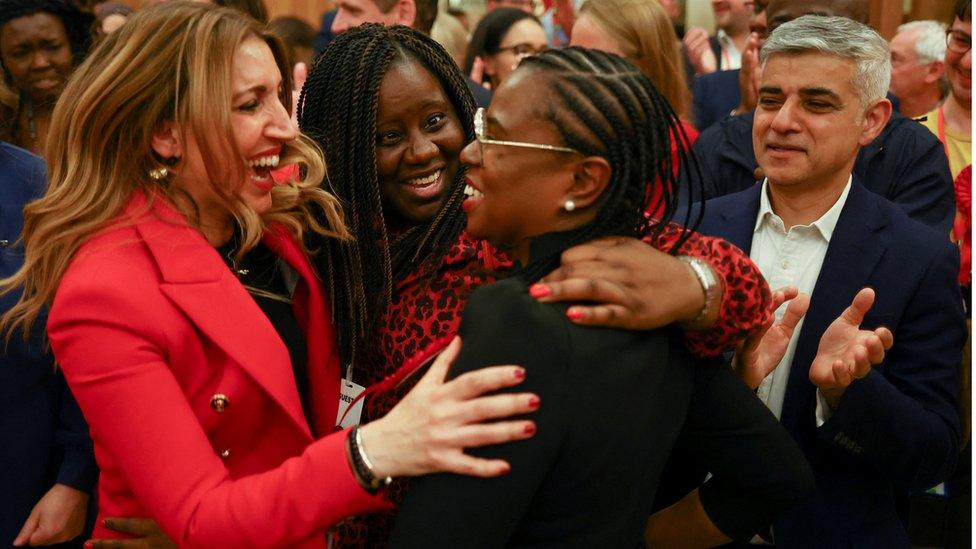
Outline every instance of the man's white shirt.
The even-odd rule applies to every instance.
[[[768,194],[768,181],[763,181],[759,211],[754,228],[750,257],[758,267],[772,290],[787,286],[796,286],[800,292],[812,295],[832,236],[850,191],[852,180],[850,176],[836,203],[818,219],[808,225],[795,225],[787,231],[782,220],[773,210]],[[796,327],[783,358],[776,369],[762,381],[756,395],[767,405],[778,419],[781,415],[790,371],[803,321],[801,320]],[[822,425],[829,415],[829,410],[818,390],[817,425]],[[775,313],[775,318],[778,323],[789,304],[784,304]]]

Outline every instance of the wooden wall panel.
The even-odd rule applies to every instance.
[[[871,0],[870,5],[870,25],[881,34],[885,39],[889,39],[893,37],[898,27],[903,21],[903,10],[904,4],[903,0]]]
[[[318,29],[321,19],[321,14],[332,8],[335,4],[330,0],[265,0],[266,5],[272,18],[279,16],[289,15],[300,17],[304,19],[315,28]]]

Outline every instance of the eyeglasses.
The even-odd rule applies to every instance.
[[[497,52],[499,53],[505,51],[511,50],[517,58],[522,58],[538,54],[547,49],[547,46],[538,47],[530,43],[521,43],[515,45],[498,48]]]
[[[959,30],[949,30],[946,34],[946,40],[947,48],[950,52],[958,54],[964,54],[971,50],[971,35]]]
[[[474,120],[475,138],[479,145],[479,152],[484,159],[484,145],[494,145],[525,148],[558,152],[583,154],[572,148],[541,144],[514,141],[496,140],[486,138],[487,130],[484,118],[485,109],[482,107],[476,110]]]

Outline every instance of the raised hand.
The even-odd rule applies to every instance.
[[[871,370],[872,365],[880,364],[884,359],[886,350],[890,349],[893,343],[893,334],[888,328],[880,327],[873,330],[861,330],[860,324],[874,303],[875,293],[871,288],[863,288],[854,298],[851,305],[835,320],[827,328],[821,338],[817,353],[809,369],[809,380],[817,386],[831,408],[835,409],[847,387],[855,380],[865,377]]]
[[[465,454],[463,449],[528,438],[536,432],[534,423],[527,420],[493,421],[530,412],[540,407],[539,396],[530,393],[483,395],[522,383],[526,370],[516,366],[494,366],[467,373],[445,383],[447,371],[461,349],[461,339],[457,337],[437,359],[413,389],[385,417],[360,427],[364,450],[369,457],[377,476],[414,476],[437,472],[449,472],[485,477],[501,475],[511,470],[508,463],[502,460],[481,459]]]
[[[697,74],[699,75],[711,73],[717,71],[717,60],[710,46],[708,33],[704,28],[695,27],[688,30],[685,35],[683,41],[686,47],[689,59]]]
[[[809,308],[811,298],[805,294],[799,294],[795,287],[785,287],[773,292],[773,310],[778,309],[786,300],[790,302],[780,321],[764,329],[751,334],[736,350],[733,366],[736,372],[751,390],[757,389],[761,383],[778,365],[785,354],[796,327]]]
[[[759,85],[761,78],[761,68],[759,62],[759,51],[762,45],[762,40],[758,33],[752,32],[749,37],[747,44],[741,56],[741,65],[739,75],[740,103],[735,112],[739,114],[749,112],[755,109],[758,103]]]

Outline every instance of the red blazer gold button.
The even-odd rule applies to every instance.
[[[226,395],[221,393],[217,393],[212,396],[210,400],[210,405],[212,409],[218,413],[222,413],[229,405],[229,400]]]

